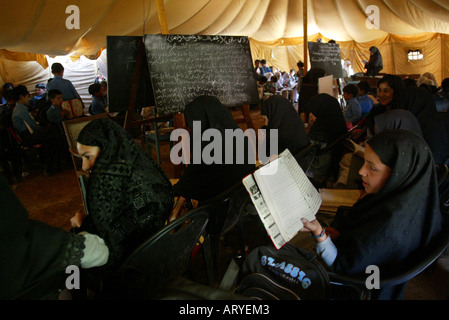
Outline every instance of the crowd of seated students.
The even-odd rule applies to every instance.
[[[326,153],[319,154],[311,166],[309,176],[316,187],[326,187],[330,181],[338,179],[340,164],[345,154],[344,138],[348,133],[347,121],[355,124],[366,118],[356,142],[365,145],[364,159],[352,168],[360,175],[362,184],[357,187],[365,190],[367,194],[350,209],[337,214],[333,228],[325,231],[318,221],[304,221],[305,228],[312,232],[318,243],[317,252],[329,268],[335,271],[349,274],[360,273],[368,264],[378,264],[390,268],[416,249],[425,245],[441,230],[442,218],[439,209],[435,165],[448,163],[449,135],[437,116],[434,96],[424,88],[408,90],[400,78],[387,74],[378,83],[378,100],[371,99],[367,88],[363,85],[347,87],[347,99],[360,108],[360,118],[348,121],[337,99],[327,94],[318,94],[310,99],[303,109],[309,114],[307,126],[301,119],[288,98],[276,95],[269,98],[263,103],[261,113],[265,120],[265,128],[278,130],[280,152],[286,148],[295,153],[313,143],[321,144],[322,149],[333,145]],[[81,234],[93,234],[92,241],[104,251],[85,273],[87,284],[96,288],[98,280],[114,273],[115,268],[143,241],[162,228],[172,208],[175,197],[183,197],[201,202],[214,197],[240,181],[255,169],[255,163],[219,164],[193,163],[188,165],[178,183],[172,186],[163,170],[136,143],[125,130],[109,119],[98,119],[89,123],[79,135],[77,148],[83,159],[83,169],[89,172],[87,191],[88,217],[76,216],[72,219],[73,231]],[[12,99],[16,102],[11,114],[13,126],[23,141],[30,145],[39,143],[46,147],[46,156],[51,159],[57,153],[50,149],[57,146],[55,130],[65,114],[59,106],[64,97],[64,91],[53,87],[46,92],[49,105],[45,117],[52,125],[45,127],[35,122],[27,106],[31,97],[25,86],[18,86],[12,90]],[[229,111],[216,97],[202,96],[186,105],[184,114],[188,128],[192,129],[195,121],[201,121],[201,131],[215,128],[223,134],[226,129],[240,130]],[[91,94],[101,100],[105,97],[101,86],[92,87]],[[414,212],[412,227],[405,217],[417,200],[419,205]],[[411,236],[394,236],[394,240],[401,241],[401,246],[389,237],[395,235],[395,230],[407,231]],[[439,93],[443,98],[449,88],[442,86]],[[71,241],[67,235],[61,233],[58,237]],[[397,297],[388,291],[385,297]],[[56,253],[67,248],[54,248]],[[223,160],[227,156],[223,145]],[[368,100],[380,101],[372,105]],[[378,242],[373,246],[372,237]]]
[[[14,186],[23,179],[21,175],[25,176],[29,173],[23,171],[21,156],[11,155],[11,150],[21,146],[27,148],[39,147],[43,164],[44,174],[51,175],[66,166],[68,156],[67,152],[67,145],[62,125],[62,121],[75,117],[64,103],[76,99],[82,103],[81,97],[70,80],[64,78],[64,67],[59,63],[52,63],[51,70],[53,77],[46,83],[39,83],[35,85],[35,94],[31,95],[27,88],[20,84],[15,86],[11,83],[4,83],[1,94],[0,115],[3,129],[8,129],[15,140],[8,136],[8,132],[2,130],[1,149],[2,166],[9,184]],[[94,115],[107,112],[107,81],[97,81],[88,87],[93,99],[91,106],[85,114]],[[9,162],[12,166],[14,175],[11,174]]]
[[[266,67],[266,60],[261,60],[257,59],[255,62],[255,69],[256,77],[258,81],[258,85],[261,89],[262,94],[261,97],[262,102],[272,95],[284,95],[291,103],[297,103],[299,96],[299,86],[302,79],[301,66],[298,62],[299,71],[297,72],[293,69],[286,71],[281,71],[273,67]]]

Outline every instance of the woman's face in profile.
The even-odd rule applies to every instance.
[[[379,85],[378,90],[379,100],[381,104],[385,106],[391,104],[393,100],[394,96],[394,90],[387,84],[389,83],[384,82]]]
[[[366,193],[370,194],[374,194],[379,192],[383,187],[389,178],[391,173],[391,169],[386,165],[382,162],[380,158],[374,150],[367,144],[365,150],[365,160],[364,164],[359,171],[360,176],[361,175]]]
[[[82,168],[84,171],[88,171],[92,169],[100,153],[100,148],[96,146],[89,146],[78,143],[77,144],[77,149],[82,158]]]

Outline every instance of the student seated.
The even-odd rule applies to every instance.
[[[65,161],[65,153],[67,153],[66,143],[65,139],[57,128],[53,127],[44,127],[39,125],[30,114],[28,107],[28,102],[31,97],[26,87],[22,85],[19,85],[13,89],[14,98],[17,102],[12,114],[12,121],[14,129],[22,141],[23,144],[30,147],[41,144],[43,149],[44,174],[50,175],[61,169],[62,162]]]
[[[424,139],[432,151],[435,163],[442,165],[449,159],[449,140],[446,129],[441,119],[439,118],[435,103],[432,94],[423,88],[407,88],[401,93],[400,108],[408,110],[415,115],[419,122],[422,130]]]
[[[172,186],[164,171],[154,162],[123,128],[109,118],[94,119],[86,125],[79,134],[77,141],[77,149],[82,159],[82,169],[89,173],[86,190],[86,199],[88,215],[83,218],[79,212],[71,219],[72,225],[78,231],[85,231],[97,234],[104,239],[110,251],[110,257],[107,265],[97,272],[100,278],[110,274],[135,248],[163,227],[173,205]]]
[[[392,275],[411,254],[427,245],[441,231],[443,220],[440,207],[435,166],[430,149],[422,138],[412,132],[404,130],[392,130],[380,133],[367,142],[364,165],[359,171],[366,194],[351,207],[340,207],[331,226],[325,230],[317,220],[311,221],[303,220],[305,230],[310,231],[317,242],[317,252],[332,271],[343,275],[364,275],[368,265],[377,265],[383,278]],[[404,285],[379,290],[379,299],[392,299],[403,298]]]
[[[45,95],[46,91],[46,87],[44,83],[40,83],[35,86],[36,91],[36,95],[31,98],[29,102],[29,105],[31,109],[36,109],[37,102],[42,99]]]
[[[55,280],[50,277],[60,274],[64,277],[68,266],[76,266],[87,269],[104,265],[108,261],[109,251],[103,240],[94,234],[84,233],[76,235],[67,232],[62,229],[56,228],[41,222],[29,219],[26,209],[5,182],[0,180],[0,201],[2,208],[0,212],[0,233],[2,237],[0,244],[0,259],[4,262],[0,264],[0,277],[1,281],[0,292],[0,300],[14,299],[27,289],[41,282]],[[42,291],[39,296],[27,297],[31,299],[57,299],[59,291]],[[52,286],[61,289],[65,289],[65,282]]]
[[[343,88],[343,96],[346,102],[346,107],[344,111],[344,117],[346,122],[350,124],[350,126],[355,125],[362,119],[361,107],[357,99],[358,91],[358,87],[353,84],[349,84]]]
[[[357,84],[358,88],[358,93],[357,99],[360,105],[361,109],[362,117],[364,117],[370,112],[374,105],[375,98],[371,96],[370,95],[371,88],[368,82],[366,81],[361,81]]]
[[[348,131],[340,105],[337,99],[328,94],[318,94],[310,99],[305,108],[306,112],[310,112],[309,119],[309,123],[306,129],[312,144],[319,143],[323,149],[332,144],[347,133]],[[337,143],[332,149],[327,152],[317,155],[312,164],[310,170],[312,176],[310,177],[315,186],[320,187],[326,187],[327,181],[330,177],[336,177],[338,174],[338,164],[343,154],[344,148],[343,141]]]
[[[190,162],[185,169],[183,174],[178,182],[173,188],[175,197],[183,197],[189,200],[206,201],[218,195],[242,180],[247,175],[255,170],[255,158],[253,163],[249,163],[249,159],[245,156],[242,165],[237,163],[236,145],[234,144],[232,149],[233,153],[229,160],[233,163],[226,163],[227,158],[226,154],[225,129],[231,129],[245,135],[233,118],[232,113],[216,97],[210,96],[200,96],[187,105],[184,112],[187,127],[190,129]],[[205,157],[211,156],[211,152],[204,152],[210,142],[202,140],[197,151],[192,143],[195,143],[193,135],[201,133],[201,137],[207,129],[217,129],[223,141],[221,154],[218,160],[215,156],[210,164],[206,161]],[[200,122],[199,128],[200,132],[193,132],[194,126],[194,122]],[[245,155],[247,154],[247,149],[245,149]]]
[[[90,85],[88,89],[90,94],[92,95],[93,99],[92,103],[89,109],[89,113],[92,115],[102,114],[107,112],[107,106],[104,91],[102,85],[98,83],[93,83],[95,84]]]
[[[265,147],[265,151],[268,153],[270,149],[269,143],[270,139],[270,130],[277,130],[278,138],[278,154],[282,153],[286,148],[294,155],[310,144],[310,140],[306,132],[304,124],[298,113],[296,111],[290,101],[283,96],[276,95],[271,97],[265,101],[261,109],[261,114],[265,121],[266,136],[264,141]]]
[[[67,113],[66,111],[62,109],[62,104],[63,100],[62,96],[62,92],[56,89],[53,89],[48,92],[48,96],[51,103],[51,106],[47,109],[46,114],[46,118],[48,122],[52,124],[57,126],[61,125],[63,120],[64,120]]]

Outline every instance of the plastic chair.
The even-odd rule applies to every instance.
[[[321,144],[310,144],[301,150],[301,151],[294,155],[294,156],[298,163],[300,165],[304,172],[307,172],[312,164],[315,157],[315,156],[321,148]]]
[[[211,210],[211,206],[202,206],[188,212],[170,223],[135,250],[125,261],[118,270],[118,280],[122,289],[120,295],[124,298],[151,298],[164,287],[183,274],[187,271],[192,254],[192,252],[203,234],[208,223]]]
[[[365,282],[367,277],[356,277],[343,275],[330,272],[329,274],[332,286],[342,288],[352,288],[360,293],[359,298],[369,300],[382,300],[384,299],[399,300],[403,299],[404,290],[409,280],[410,280],[425,270],[437,260],[447,249],[449,245],[449,226],[448,215],[445,215],[444,226],[440,234],[435,237],[428,246],[411,255],[404,261],[398,264],[398,271],[390,274],[384,278],[380,278],[380,289],[367,289]],[[382,276],[382,269],[380,275]],[[335,297],[338,299],[342,297]]]
[[[161,164],[160,143],[165,141],[169,141],[170,145],[170,150],[173,146],[173,142],[170,139],[171,133],[174,129],[173,125],[173,121],[171,120],[168,127],[165,127],[166,122],[156,122],[158,121],[153,122],[153,126],[152,130],[145,131],[145,141],[144,143],[150,147],[147,152],[151,155],[151,146],[155,147],[157,155],[157,160],[158,164]],[[154,118],[158,117],[157,111],[156,107],[153,107],[153,116]],[[146,141],[149,140],[149,142]]]
[[[246,250],[243,235],[243,229],[242,214],[247,204],[251,202],[249,195],[243,183],[239,182],[221,194],[204,203],[212,206],[210,220],[206,229],[205,241],[203,243],[202,247],[204,258],[205,259],[209,285],[214,286],[218,284],[219,276],[220,244],[221,236],[226,234],[237,226],[239,245],[239,256],[244,259]]]
[[[60,272],[56,272],[48,277],[37,282],[31,285],[11,299],[16,300],[45,300],[49,299],[52,300],[56,300],[63,289],[67,286],[65,285],[67,278],[69,275],[62,271]]]

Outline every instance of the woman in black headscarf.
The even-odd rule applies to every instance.
[[[426,141],[432,151],[434,158],[436,164],[444,164],[449,157],[449,137],[445,127],[438,115],[435,102],[431,93],[423,88],[405,88],[401,94],[399,108],[405,109],[411,112],[418,120],[423,133],[424,140]]]
[[[306,111],[310,113],[309,117],[310,121],[307,129],[309,137],[312,143],[320,143],[323,149],[345,135],[348,132],[345,120],[340,106],[338,100],[328,94],[318,94],[311,99],[306,106]],[[344,147],[343,142],[337,144],[328,152],[320,155],[316,157],[310,169],[313,175],[312,180],[317,187],[324,186],[328,177],[334,175],[335,177],[338,173],[338,164],[343,154]]]
[[[413,132],[417,134],[423,138],[423,134],[420,125],[417,119],[410,111],[403,109],[394,109],[375,116],[374,118],[375,128],[375,134],[378,134],[384,131],[398,129],[408,130]]]
[[[80,133],[77,140],[77,149],[83,160],[83,170],[90,171],[87,185],[86,198],[88,214],[82,221],[80,230],[84,230],[100,235],[105,241],[111,253],[107,268],[112,268],[119,263],[140,244],[163,227],[173,205],[173,199],[170,182],[163,171],[144,151],[123,128],[109,118],[101,118],[89,122]]]
[[[38,295],[26,296],[27,299],[54,299],[58,297],[58,290],[65,288],[65,279],[70,274],[65,275],[66,268],[71,265],[86,268],[104,265],[108,259],[108,249],[104,244],[103,240],[94,235],[85,233],[78,235],[71,234],[61,229],[52,227],[42,222],[29,219],[27,211],[13,192],[1,178],[0,181],[0,262],[0,300],[18,298],[29,288],[41,283],[43,288],[53,288],[49,291],[41,291]]]
[[[379,73],[383,68],[383,61],[382,56],[378,48],[374,46],[372,46],[369,50],[370,54],[370,58],[368,62],[366,63],[365,64],[365,69],[367,69],[366,75],[369,76],[377,76]]]
[[[429,244],[440,232],[444,220],[440,210],[436,172],[432,155],[428,146],[422,138],[410,131],[404,130],[391,130],[380,133],[367,142],[364,165],[360,171],[367,194],[351,207],[341,207],[338,211],[332,226],[339,234],[330,240],[317,220],[310,223],[304,220],[306,228],[312,231],[318,243],[317,250],[335,273],[351,275],[364,275],[367,266],[374,265],[379,266],[381,277],[385,278],[406,267],[411,255]],[[381,288],[380,298],[397,298],[402,296],[405,285],[394,288]]]
[[[374,105],[369,113],[366,118],[366,124],[364,128],[363,128],[368,138],[375,134],[374,129],[374,117],[385,112],[389,110],[401,108],[401,99],[402,93],[404,89],[404,85],[403,81],[400,77],[395,75],[388,74],[378,81],[377,90],[379,91],[377,92],[379,103]]]
[[[282,153],[286,148],[294,155],[310,144],[310,140],[306,132],[304,124],[291,103],[284,97],[276,94],[265,101],[261,109],[261,114],[266,120],[264,127],[267,131],[266,137],[264,141],[266,145],[265,151],[269,151],[270,134],[270,130],[277,130],[278,134],[278,154]]]
[[[235,144],[232,145],[233,154],[226,153],[226,149],[225,130],[233,130],[237,135],[245,136],[243,132],[234,120],[231,112],[216,97],[204,95],[197,98],[187,105],[184,112],[186,124],[190,132],[190,136],[191,140],[190,145],[190,161],[179,181],[174,186],[174,194],[177,198],[181,196],[190,200],[204,201],[212,198],[226,190],[242,180],[248,174],[255,170],[255,157],[253,161],[247,156],[250,145],[245,137],[245,146],[237,150]],[[221,145],[222,149],[221,157],[211,153],[213,162],[204,161],[204,156],[208,156],[211,154],[203,152],[208,145],[214,142],[204,141],[201,138],[207,129],[213,129],[217,130],[222,141]],[[243,163],[238,164],[237,160],[242,154],[236,155],[236,151],[241,153],[244,149]],[[196,132],[194,122],[199,123],[200,132]],[[199,145],[199,149],[195,148],[195,143]]]

